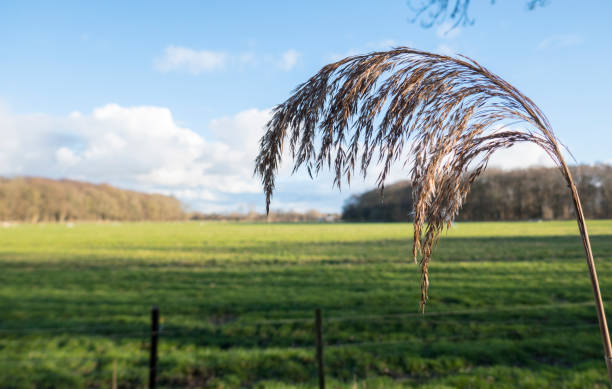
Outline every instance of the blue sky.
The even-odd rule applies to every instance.
[[[1,2],[0,7],[0,149],[0,175],[30,175],[104,182],[127,188],[175,195],[195,209],[209,211],[263,209],[263,197],[257,180],[252,177],[252,161],[270,108],[286,99],[292,90],[324,65],[343,56],[404,45],[445,54],[459,53],[472,57],[519,88],[545,111],[558,135],[580,163],[611,162],[612,135],[608,114],[611,108],[612,82],[609,74],[612,61],[612,27],[609,22],[612,3],[603,0],[590,2],[587,8],[574,1],[550,0],[546,6],[527,12],[525,0],[498,0],[494,6],[485,0],[474,0],[469,13],[476,23],[449,31],[447,24],[425,29],[408,21],[413,16],[405,0],[369,1],[250,2],[223,1],[139,2]],[[374,177],[338,192],[325,173],[313,183],[303,172],[290,177],[290,161],[286,161],[272,207],[285,209],[339,211],[345,198],[373,186]],[[548,163],[540,151],[527,145],[496,156],[491,164],[506,168]],[[407,173],[397,168],[391,179],[402,179]]]

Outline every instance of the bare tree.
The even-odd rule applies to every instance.
[[[560,170],[571,191],[591,279],[604,346],[609,376],[612,383],[612,351],[593,258],[581,203],[569,169],[563,157],[560,144],[543,112],[527,97],[506,81],[467,57],[456,58],[400,47],[393,50],[349,57],[326,66],[306,82],[298,87],[290,98],[275,108],[260,143],[260,151],[256,159],[255,173],[262,178],[268,210],[275,185],[275,176],[287,141],[295,162],[294,171],[304,165],[311,176],[326,166],[335,172],[335,184],[339,187],[344,177],[348,182],[358,168],[364,177],[373,160],[381,164],[377,182],[382,189],[392,164],[399,162],[410,166],[414,208],[413,258],[420,263],[422,273],[421,310],[425,307],[429,283],[428,268],[434,247],[443,229],[449,227],[467,194],[471,184],[484,170],[490,157],[496,150],[509,147],[519,142],[532,142],[545,150]]]
[[[475,22],[470,17],[468,11],[472,0],[408,0],[407,4],[414,14],[411,20],[413,23],[420,20],[421,27],[428,28],[440,23],[448,19],[452,24],[452,29],[461,25],[464,26],[473,24]],[[538,6],[544,6],[549,0],[527,0],[527,9],[532,10]],[[490,0],[491,4],[495,4],[495,0]]]

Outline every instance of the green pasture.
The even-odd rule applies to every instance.
[[[442,238],[430,267],[430,297],[424,317],[418,313],[420,273],[410,256],[412,228],[410,224],[301,224],[139,223],[11,225],[0,229],[0,388],[110,388],[114,363],[120,388],[147,386],[150,309],[154,304],[160,307],[162,328],[159,353],[159,388],[310,388],[316,385],[313,325],[315,307],[323,308],[326,374],[329,388],[607,388],[601,343],[583,251],[575,222],[562,222],[486,223],[458,223]],[[591,221],[589,227],[605,301],[612,301],[612,221]]]

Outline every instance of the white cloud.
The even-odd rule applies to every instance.
[[[553,35],[548,37],[544,39],[538,44],[537,49],[540,50],[559,48],[571,47],[580,45],[584,40],[582,36],[577,34],[561,34],[559,35]]]
[[[104,182],[131,189],[172,194],[192,205],[194,209],[206,211],[235,210],[238,204],[255,204],[260,211],[264,204],[259,178],[253,176],[253,164],[265,126],[272,114],[270,109],[250,109],[212,120],[208,124],[209,135],[204,136],[177,123],[170,110],[164,107],[144,106],[126,107],[115,104],[108,104],[94,109],[90,112],[75,112],[61,117],[41,114],[17,115],[0,108],[0,175],[29,175],[56,178],[62,177],[95,182]],[[325,170],[311,182],[304,170],[291,177],[292,163],[288,150],[285,151],[278,179],[278,189],[272,204],[273,208],[337,210],[342,198],[374,187],[381,166],[372,165],[364,182],[358,174],[353,177],[350,189],[344,184],[342,194],[332,188],[333,174]],[[553,166],[548,155],[535,144],[521,143],[512,148],[498,151],[492,156],[489,166],[508,169],[532,166]],[[400,160],[393,167],[387,182],[409,178],[409,166],[404,168]]]
[[[396,41],[392,39],[386,39],[379,41],[375,42],[371,42],[367,45],[375,49],[389,49],[397,45]]]
[[[279,68],[285,71],[289,71],[296,65],[301,54],[297,51],[293,49],[290,49],[283,53],[280,60],[278,64]]]
[[[457,26],[455,27],[454,28],[454,23],[447,21],[443,23],[436,29],[436,33],[439,38],[451,39],[455,38],[461,34],[461,28]]]
[[[197,50],[191,48],[175,46],[172,45],[167,47],[162,55],[153,61],[153,65],[158,71],[166,73],[173,72],[185,73],[196,75],[232,68],[238,68],[242,66],[247,66],[251,67],[264,64],[271,67],[275,67],[284,71],[288,71],[294,68],[297,64],[301,56],[300,52],[294,49],[287,50],[279,55],[263,55],[255,53],[251,50],[238,53],[233,53],[221,51]]]
[[[270,110],[249,109],[235,115],[212,120],[209,127],[215,138],[207,139],[194,131],[178,125],[168,108],[149,106],[124,107],[114,104],[95,108],[91,113],[74,113],[60,117],[39,114],[17,115],[0,110],[0,135],[4,141],[0,143],[0,176],[29,175],[56,178],[62,177],[95,182],[104,182],[131,189],[172,194],[186,201],[199,200],[204,210],[226,194],[261,194],[259,180],[253,177],[253,162],[257,152],[259,138],[270,115]]]
[[[531,167],[532,166],[543,166],[547,167],[554,166],[553,162],[546,152],[536,144],[523,142],[506,149],[500,149],[493,154],[487,166],[499,168],[506,170]]]
[[[356,55],[363,54],[374,51],[390,50],[391,49],[398,46],[406,46],[410,47],[414,46],[412,42],[408,41],[398,45],[398,42],[392,39],[383,39],[383,40],[368,42],[363,47],[359,48],[352,48],[348,50],[341,53],[334,53],[329,55],[326,59],[333,61],[337,61],[347,57]]]
[[[66,147],[60,147],[56,152],[56,158],[58,162],[61,166],[70,166],[74,165],[80,161],[80,158],[74,154],[71,150]]]
[[[439,53],[443,55],[450,56],[455,56],[457,52],[457,50],[450,46],[446,44],[440,44],[439,46],[438,44],[436,51]]]
[[[195,200],[211,202],[219,200],[219,195],[212,192],[208,190],[200,188],[201,189],[187,189],[165,190],[160,190],[159,193],[176,197],[187,201],[191,201]]]
[[[208,72],[225,68],[229,56],[223,52],[219,52],[203,50],[197,51],[189,48],[173,46],[170,46],[165,49],[163,56],[155,61],[156,68],[162,72],[177,71],[185,72],[197,75],[203,72]]]
[[[236,146],[243,149],[247,149],[251,152],[257,149],[259,140],[264,133],[264,127],[271,117],[271,110],[267,109],[262,110],[254,109],[248,109],[231,116],[226,116],[211,120],[208,126],[218,139],[222,140],[228,144]]]
[[[244,52],[239,55],[238,59],[241,64],[246,64],[251,65],[256,64],[257,60],[256,61],[256,56],[254,52],[248,51],[249,52]]]

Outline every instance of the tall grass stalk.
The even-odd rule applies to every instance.
[[[471,59],[463,56],[456,58],[400,47],[393,50],[349,57],[325,66],[305,83],[301,84],[285,102],[275,107],[260,145],[260,152],[256,159],[255,173],[261,177],[266,195],[266,206],[268,211],[275,184],[275,178],[287,142],[295,162],[294,171],[304,166],[312,178],[325,166],[335,173],[334,184],[339,187],[358,172],[365,177],[373,164],[379,167],[378,184],[382,191],[392,165],[399,162],[409,167],[413,187],[414,225],[413,259],[420,264],[422,275],[420,307],[424,313],[429,283],[428,268],[434,248],[443,230],[449,227],[460,208],[474,180],[484,171],[491,156],[495,151],[522,142],[534,143],[544,149],[560,170],[569,186],[584,247],[595,300],[610,382],[612,383],[612,350],[588,234],[580,200],[569,169],[562,154],[562,148],[547,118],[534,102],[509,83]]]

